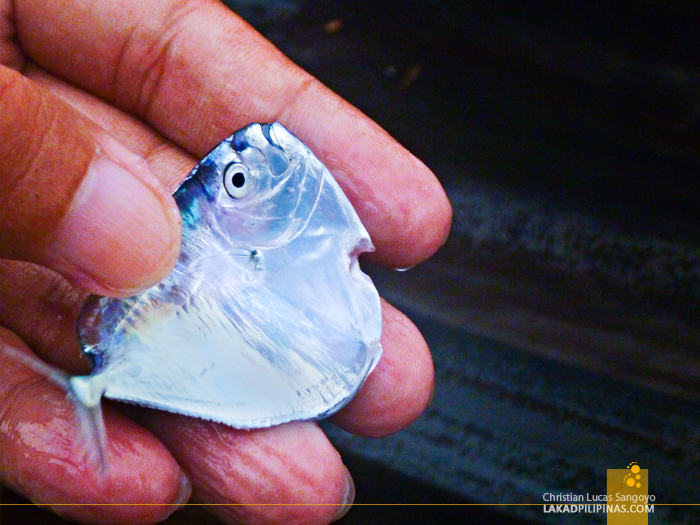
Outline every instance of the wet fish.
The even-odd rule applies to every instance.
[[[245,429],[269,426],[295,420],[323,418],[338,410],[352,398],[380,358],[381,315],[379,298],[372,281],[359,269],[358,256],[374,247],[352,206],[331,174],[304,144],[280,124],[250,124],[223,141],[195,167],[174,193],[183,221],[182,249],[174,270],[164,281],[136,296],[124,299],[91,296],[83,307],[78,328],[80,343],[93,365],[92,374],[69,378],[69,391],[81,411],[91,440],[103,440],[100,400],[105,397],[210,420]]]

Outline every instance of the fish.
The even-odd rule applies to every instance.
[[[161,282],[136,296],[121,299],[91,295],[86,301],[78,319],[78,339],[93,368],[90,374],[58,379],[75,404],[83,431],[100,464],[106,463],[106,440],[100,401],[107,398],[217,422],[239,429],[263,428],[292,421],[323,419],[348,404],[381,358],[381,307],[378,293],[370,278],[361,271],[357,257],[374,249],[368,233],[336,180],[305,144],[281,124],[249,124],[224,140],[196,165],[173,193],[183,222],[182,248],[173,271]]]

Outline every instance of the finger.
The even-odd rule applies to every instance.
[[[41,66],[146,120],[171,140],[199,158],[232,131],[252,121],[280,121],[301,138],[330,169],[348,195],[375,242],[381,262],[394,267],[408,267],[427,258],[446,240],[452,211],[444,193],[430,171],[366,117],[286,59],[280,52],[220,3],[212,1],[190,2],[171,1],[142,3],[136,0],[112,0],[85,4],[63,0],[47,4],[25,1],[15,2],[19,38],[24,50]],[[96,33],[110,38],[93,38]]]
[[[3,197],[3,205],[0,209],[0,256],[34,262],[56,269],[74,283],[97,293],[115,295],[128,295],[159,282],[172,269],[178,253],[181,231],[178,211],[173,199],[145,163],[92,122],[60,100],[18,73],[0,65],[0,159],[0,193]]]
[[[354,485],[338,454],[317,425],[311,422],[297,422],[253,431],[237,430],[220,424],[149,410],[140,421],[162,440],[191,476],[194,485],[193,500],[218,505],[207,509],[228,522],[252,524],[264,523],[305,524],[328,523],[343,515],[354,498]]]
[[[4,349],[9,347],[15,351],[30,354],[29,349],[11,332],[0,327],[0,481],[14,490],[22,493],[31,500],[69,518],[98,523],[148,523],[162,520],[184,503],[189,495],[190,483],[168,450],[152,435],[138,425],[106,407],[104,413],[108,436],[109,468],[103,477],[80,449],[72,408],[66,400],[65,393],[25,366],[10,358]],[[88,504],[111,504],[107,508]]]

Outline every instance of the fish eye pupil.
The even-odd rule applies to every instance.
[[[254,185],[254,177],[249,171],[247,167],[239,163],[233,163],[226,168],[223,179],[223,185],[225,190],[229,196],[235,199],[239,199],[247,195]],[[249,176],[252,177],[250,181],[247,180]]]
[[[235,173],[234,173],[231,180],[233,186],[237,188],[241,188],[245,183],[245,174],[239,171]]]

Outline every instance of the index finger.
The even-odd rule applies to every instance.
[[[140,116],[173,142],[200,158],[230,132],[251,122],[280,121],[303,140],[329,168],[351,200],[377,247],[377,261],[393,267],[409,267],[429,257],[446,240],[451,218],[451,208],[442,188],[429,170],[372,121],[291,62],[271,44],[218,1],[183,1],[143,2],[136,0],[106,0],[86,3],[67,0],[48,2],[15,1],[18,38],[25,52],[41,66],[133,114]]]

